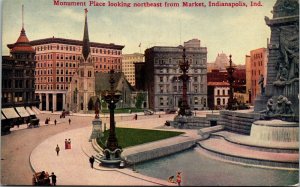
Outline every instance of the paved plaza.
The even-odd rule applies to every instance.
[[[50,173],[53,172],[57,175],[58,184],[63,185],[118,185],[171,185],[166,181],[145,176],[135,172],[131,168],[117,169],[110,169],[99,167],[97,163],[94,170],[90,168],[88,159],[91,154],[96,154],[88,140],[92,130],[91,123],[95,115],[85,115],[75,114],[61,119],[58,113],[45,113],[37,115],[41,122],[39,128],[29,128],[25,125],[13,128],[11,134],[2,137],[2,158],[1,163],[2,173],[1,180],[3,185],[31,185],[33,170],[38,171],[44,170]],[[137,120],[133,120],[134,114],[128,115],[116,115],[117,127],[141,128],[150,129],[163,127],[166,120],[172,119],[175,115],[160,115],[144,116],[140,113]],[[72,143],[72,150],[64,150],[64,140],[71,137]],[[61,149],[59,156],[56,156],[55,148],[58,143]],[[109,126],[108,115],[102,117],[103,122]],[[43,122],[50,117],[50,124],[47,125]],[[190,130],[189,134],[195,137],[197,133]],[[54,125],[55,118],[57,121],[57,125]],[[71,125],[67,122],[71,118]]]

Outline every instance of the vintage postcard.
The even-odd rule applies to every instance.
[[[37,186],[63,185],[68,186],[267,186],[299,186],[299,0],[111,0],[2,0],[1,121],[1,185],[16,186],[30,185]]]

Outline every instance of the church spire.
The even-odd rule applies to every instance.
[[[85,60],[87,60],[88,56],[90,53],[90,46],[89,37],[88,30],[87,15],[88,11],[86,7],[84,10],[85,10],[85,18],[84,33],[83,40],[82,53]]]

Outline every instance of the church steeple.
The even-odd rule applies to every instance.
[[[89,38],[88,29],[87,16],[87,12],[88,12],[87,8],[83,9],[85,10],[85,18],[84,33],[83,39],[82,54],[85,60],[87,60],[88,57],[90,53],[90,45]]]

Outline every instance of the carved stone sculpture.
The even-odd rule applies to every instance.
[[[272,98],[269,99],[267,103],[267,109],[260,112],[263,116],[262,119],[281,119],[284,117],[290,116],[294,114],[292,107],[292,103],[287,99],[287,97],[280,95],[279,97],[278,95],[277,101],[278,102],[274,103]]]

